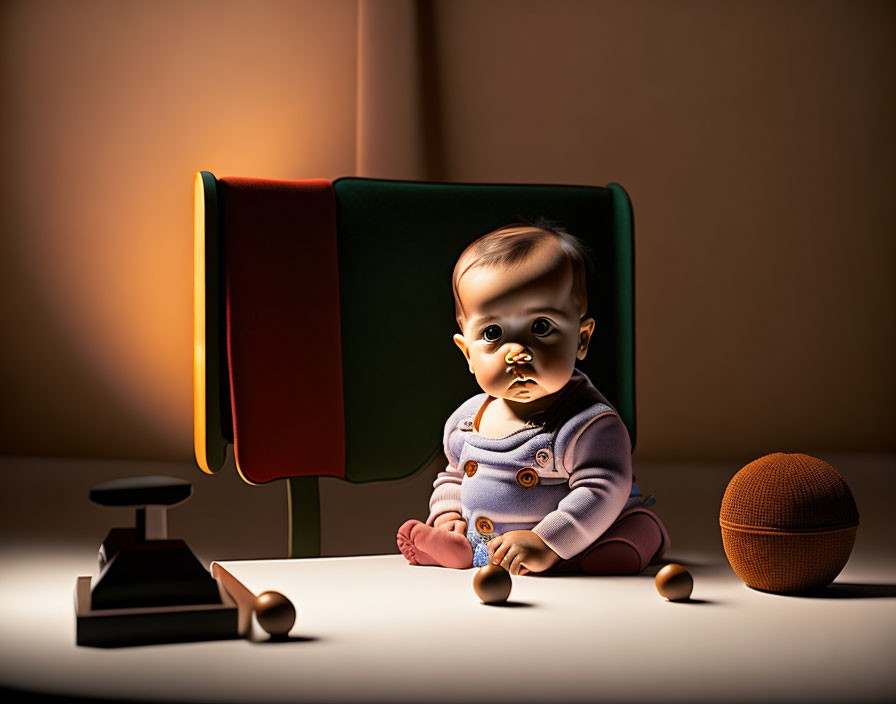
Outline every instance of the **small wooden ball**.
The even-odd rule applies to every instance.
[[[693,578],[686,568],[679,564],[671,563],[663,567],[657,574],[655,578],[655,586],[660,595],[671,601],[683,601],[689,598],[693,589]]]
[[[512,583],[510,574],[500,565],[488,564],[479,569],[474,578],[473,583],[474,591],[483,603],[490,604],[505,602],[510,595]]]
[[[274,591],[267,591],[258,595],[255,604],[255,612],[259,625],[270,635],[279,637],[287,635],[294,624],[296,619],[296,610],[292,603],[281,593]]]

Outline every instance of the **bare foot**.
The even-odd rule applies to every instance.
[[[468,540],[459,533],[435,528],[416,520],[409,520],[400,527],[397,536],[398,547],[411,565],[440,566],[459,569],[472,567],[472,548]]]

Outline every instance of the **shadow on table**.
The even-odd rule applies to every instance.
[[[534,606],[533,604],[527,602],[513,601],[505,601],[507,602],[483,603],[484,606],[503,608],[530,608]]]
[[[576,572],[563,572],[533,573],[526,575],[527,578],[546,579],[586,579],[599,580],[607,578],[615,579],[619,578],[637,580],[643,580],[648,579],[653,581],[660,570],[667,565],[673,563],[680,564],[692,570],[698,566],[702,573],[711,572],[723,566],[718,561],[680,560],[670,560],[664,559],[659,563],[648,565],[641,573],[630,575],[595,575]],[[667,602],[678,605],[718,605],[724,602],[706,599],[688,598]],[[530,606],[530,604],[514,603],[508,603],[501,606]]]
[[[702,571],[714,571],[716,570],[731,571],[730,565],[724,555],[720,556],[698,555],[688,554],[676,555],[667,553],[661,558],[659,562],[650,564],[647,569],[655,568],[658,569],[670,563],[675,563],[680,564],[690,569],[699,569]]]
[[[125,701],[120,699],[98,698],[68,694],[57,694],[32,691],[15,688],[0,686],[0,700],[25,704],[113,704]],[[125,700],[130,704],[152,704],[150,700],[133,698]],[[170,700],[168,704],[178,704],[184,700]]]
[[[731,572],[730,566],[725,561],[694,558],[680,558],[664,556],[661,561],[649,565],[637,574],[590,574],[574,571],[551,571],[543,573],[529,573],[525,575],[527,578],[548,579],[584,578],[597,579],[608,577],[619,578],[643,579],[648,578],[653,579],[661,569],[669,564],[679,564],[692,571],[697,569],[703,574],[710,573],[721,570]]]
[[[250,639],[253,644],[268,645],[293,643],[316,642],[320,640],[318,637],[308,636],[272,636],[269,638],[259,638],[258,640]]]
[[[807,592],[799,592],[780,595],[799,598],[834,599],[860,599],[883,598],[896,598],[896,584],[835,582],[823,589]]]

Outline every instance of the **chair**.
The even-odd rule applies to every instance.
[[[236,467],[245,481],[258,484],[287,479],[290,522],[289,553],[291,557],[320,555],[320,515],[318,476],[334,476],[352,483],[400,479],[414,473],[439,452],[444,421],[462,400],[479,391],[450,338],[456,330],[450,280],[456,258],[474,238],[515,220],[545,217],[582,239],[591,251],[595,271],[588,273],[589,314],[598,322],[588,358],[577,363],[617,409],[635,443],[633,225],[630,202],[622,187],[429,183],[352,178],[299,181],[223,178],[202,171],[195,176],[194,377],[194,441],[197,463],[204,472],[215,473],[224,465],[228,445],[233,444]]]

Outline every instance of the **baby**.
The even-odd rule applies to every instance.
[[[398,547],[411,564],[466,568],[494,562],[514,574],[546,572],[582,572],[592,574],[635,574],[663,554],[669,538],[657,515],[649,511],[632,474],[630,438],[617,412],[573,364],[586,356],[596,321],[586,317],[585,254],[580,242],[565,232],[526,225],[509,225],[477,239],[461,254],[452,276],[459,333],[453,337],[483,393],[466,400],[447,420],[443,438],[448,465],[435,479],[427,523],[410,519],[398,530]]]

